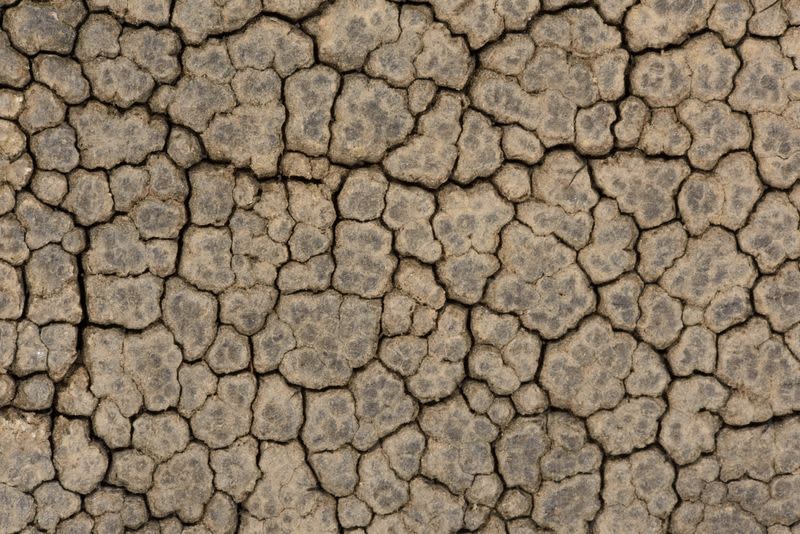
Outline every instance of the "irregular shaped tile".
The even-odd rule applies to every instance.
[[[463,493],[471,484],[475,475],[493,472],[493,460],[490,443],[498,436],[498,429],[484,416],[479,416],[470,412],[462,396],[458,395],[449,400],[423,408],[420,418],[420,424],[423,431],[429,436],[427,449],[422,458],[422,473],[441,481],[454,493]]]
[[[53,321],[61,321],[77,324],[84,315],[80,305],[80,299],[78,283],[78,266],[75,257],[53,243],[33,252],[25,268],[25,282],[28,289],[28,297],[27,316],[39,325]],[[4,300],[8,299],[3,307],[7,309],[6,316],[14,307],[15,299],[14,282],[16,277],[9,273],[6,284],[9,289]],[[21,293],[18,304],[22,304]]]
[[[256,381],[253,375],[246,372],[233,375],[226,375],[219,380],[216,394],[208,398],[200,409],[191,417],[191,426],[193,434],[211,448],[218,448],[230,446],[236,439],[248,434],[251,426],[252,414],[250,408],[256,394]]]
[[[742,250],[754,256],[761,272],[772,273],[787,259],[796,259],[800,254],[800,231],[798,227],[800,223],[800,215],[785,193],[769,192],[762,199],[751,214],[748,224],[738,232],[738,239]]]
[[[123,364],[126,374],[131,377],[142,395],[145,407],[153,411],[163,410],[177,404],[180,392],[180,387],[177,377],[177,370],[182,360],[180,351],[175,344],[172,336],[166,328],[161,325],[157,325],[139,334],[133,334],[126,336],[123,349]]]
[[[686,36],[703,28],[714,5],[713,1],[706,0],[686,6],[679,1],[672,1],[663,3],[647,1],[631,8],[625,19],[625,30],[628,43],[635,52],[649,47],[656,48],[662,48],[669,44],[680,43]]]
[[[716,374],[722,382],[731,387],[731,395],[721,412],[724,419],[729,424],[742,425],[754,422],[762,422],[774,416],[786,414],[796,410],[797,386],[793,379],[800,370],[800,365],[779,337],[771,333],[765,319],[752,318],[745,325],[729,330],[719,337],[719,354]]]
[[[689,174],[689,167],[682,161],[645,158],[640,152],[622,152],[604,160],[591,160],[591,167],[598,184],[605,193],[617,199],[621,212],[632,213],[641,228],[650,228],[668,221],[675,215],[675,206],[673,198],[681,183]]]
[[[288,381],[313,389],[344,385],[351,376],[352,368],[361,366],[374,356],[377,349],[380,308],[379,302],[349,296],[343,297],[332,290],[318,294],[296,293],[285,297],[277,304],[278,317],[287,324],[294,335],[296,346],[285,353],[280,364],[280,371]],[[318,354],[325,354],[321,359]]]
[[[172,410],[164,413],[154,414],[143,414],[136,418],[133,424],[132,444],[135,449],[149,456],[158,463],[164,462],[179,452],[184,451],[189,443],[190,433],[188,423]]]
[[[331,142],[329,150],[330,157],[337,162],[352,164],[358,161],[375,162],[379,161],[390,147],[403,141],[412,130],[413,122],[411,115],[407,109],[405,91],[392,88],[382,81],[367,78],[362,75],[349,75],[344,78],[342,90],[334,104],[334,121],[331,128]]]
[[[459,155],[453,177],[459,183],[469,183],[478,178],[492,175],[499,167],[502,161],[502,153],[500,146],[501,132],[499,128],[493,126],[487,117],[472,110],[467,110],[463,117],[461,130],[457,145]]]
[[[72,108],[69,113],[69,122],[77,134],[77,145],[81,155],[81,163],[88,168],[104,168],[109,169],[121,163],[129,163],[136,164],[142,162],[148,154],[162,149],[166,140],[167,126],[163,119],[149,115],[143,108],[137,108],[121,113],[98,102],[91,102],[82,107]]]
[[[86,10],[82,2],[74,0],[54,0],[45,2],[24,1],[9,9],[5,14],[3,27],[8,33],[12,43],[27,54],[33,55],[41,51],[67,54],[71,52],[76,35],[76,28],[86,14]]]
[[[800,176],[800,158],[798,152],[800,145],[800,128],[798,122],[800,108],[792,102],[785,113],[762,112],[754,114],[752,119],[753,135],[753,151],[757,159],[760,175],[768,185],[779,188],[787,188],[792,186]]]
[[[303,403],[301,391],[286,384],[285,380],[279,374],[272,374],[259,379],[258,393],[252,406],[253,412],[252,434],[261,440],[268,439],[275,441],[288,441],[297,437],[303,420]]]
[[[698,238],[693,238],[688,241],[685,254],[681,257],[666,271],[661,279],[661,284],[671,296],[681,298],[694,305],[705,307],[717,293],[735,287],[750,287],[755,279],[756,273],[751,259],[737,250],[736,241],[732,234],[719,228],[711,228]]]
[[[0,82],[11,86],[20,88],[26,85],[30,79],[30,68],[25,56],[16,50],[11,44],[7,35],[4,31],[0,36],[0,66]]]
[[[610,409],[616,407],[622,399],[625,392],[622,380],[627,377],[631,370],[631,358],[635,345],[634,339],[627,334],[613,332],[609,324],[603,319],[595,317],[584,321],[576,331],[568,335],[562,340],[548,346],[545,352],[542,366],[541,379],[542,385],[549,392],[551,402],[554,406],[566,408],[584,418],[601,409]]]
[[[392,176],[404,181],[421,184],[430,187],[437,187],[447,181],[458,157],[456,145],[461,133],[460,117],[463,105],[463,99],[448,93],[441,93],[432,108],[421,116],[414,135],[406,143],[390,152],[383,161],[388,173]]]
[[[239,29],[260,12],[262,5],[258,0],[226,0],[219,2],[208,0],[179,0],[174,5],[172,17],[173,24],[180,29],[185,40],[191,44],[197,44],[205,40],[208,36]]]
[[[99,100],[123,108],[127,108],[136,103],[143,103],[148,99],[154,87],[154,80],[149,74],[143,71],[132,61],[124,56],[111,59],[103,58],[94,60],[86,64],[84,68],[87,77],[91,84],[93,91]]]
[[[600,410],[588,418],[587,425],[590,433],[602,446],[605,451],[610,454],[628,454],[634,450],[643,448],[655,441],[661,416],[665,410],[665,403],[659,399],[642,398],[626,399],[613,410]]]
[[[269,530],[283,528],[286,524],[302,531],[310,531],[328,534],[338,532],[335,513],[336,503],[334,498],[317,489],[317,482],[311,470],[306,463],[302,446],[296,441],[285,444],[265,442],[261,444],[259,467],[262,473],[254,491],[244,503],[244,509],[260,521],[260,527],[252,527]]]
[[[560,482],[545,481],[540,489],[539,498],[534,504],[533,518],[539,523],[558,531],[586,532],[587,523],[593,519],[600,508],[600,474],[581,474]],[[567,495],[575,497],[564,497]]]
[[[747,39],[740,45],[739,49],[743,59],[743,66],[736,75],[734,91],[730,95],[729,101],[733,109],[746,111],[750,113],[765,112],[780,113],[786,106],[788,99],[784,85],[784,78],[792,68],[792,64],[790,60],[782,55],[777,43],[765,40],[755,39]]]
[[[402,425],[412,420],[417,410],[416,403],[413,398],[405,393],[402,381],[388,371],[379,362],[373,362],[355,376],[352,383],[352,390],[356,408],[355,413],[358,420],[358,428],[353,438],[353,445],[360,450],[367,449],[380,439],[389,434]]]
[[[756,165],[752,156],[744,152],[737,152],[723,157],[711,174],[693,174],[683,183],[678,198],[678,205],[682,219],[687,229],[694,235],[702,234],[710,224],[721,225],[731,230],[737,230],[744,225],[749,214],[761,194],[763,187],[756,172]]]
[[[3,468],[0,472],[0,483],[5,487],[27,492],[31,491],[44,481],[56,476],[52,460],[51,442],[49,440],[51,429],[51,423],[45,416],[8,409],[0,413],[0,433],[3,437],[5,446],[0,451],[0,464]]]
[[[396,40],[400,34],[398,22],[398,8],[386,0],[337,0],[323,10],[319,18],[311,27],[311,32],[317,39],[321,61],[332,64],[341,72],[360,69],[368,54],[382,44]]]
[[[678,337],[683,327],[682,318],[682,307],[680,301],[672,297],[658,285],[647,285],[639,297],[639,306],[641,314],[637,324],[637,332],[643,340],[658,349],[664,349],[670,346]]]
[[[285,86],[285,101],[288,113],[285,129],[287,149],[299,151],[311,156],[325,155],[329,146],[330,136],[331,109],[340,83],[340,76],[331,68],[320,65],[296,72],[287,79]]]
[[[678,501],[672,486],[675,479],[675,471],[661,453],[651,450],[637,452],[625,459],[612,461],[606,465],[604,476],[606,483],[602,494],[605,505],[596,518],[596,524],[600,532],[612,532],[619,525],[645,532],[658,531],[666,528],[668,515]]]
[[[100,275],[92,275],[86,278],[86,303],[89,319],[96,324],[107,325],[118,325],[133,329],[144,329],[161,317],[161,312],[159,303],[163,289],[163,281],[149,273],[135,277],[124,277]]]
[[[158,466],[154,474],[152,487],[147,494],[147,499],[150,509],[156,517],[162,517],[172,513],[177,513],[179,517],[188,522],[199,520],[203,513],[203,508],[212,495],[212,483],[213,473],[208,463],[209,457],[208,449],[196,443],[191,443],[184,451],[176,454],[164,463]]]
[[[668,409],[662,419],[659,434],[659,442],[674,461],[681,465],[690,464],[699,458],[702,453],[713,451],[715,446],[715,435],[721,424],[720,418],[716,415],[728,401],[729,393],[724,386],[714,378],[709,376],[694,375],[686,379],[674,380],[670,386],[667,397],[668,401]]]
[[[544,338],[558,338],[594,309],[596,299],[583,272],[575,263],[575,253],[551,236],[542,238],[534,235],[529,229],[518,223],[512,223],[504,229],[498,255],[503,266],[487,287],[485,300],[490,307],[501,312],[512,312],[518,314],[526,327],[537,330]]]
[[[798,312],[796,300],[798,297],[797,288],[800,281],[800,272],[796,263],[790,262],[783,265],[775,275],[762,277],[756,284],[753,292],[755,309],[767,317],[772,328],[779,332],[785,332],[794,326],[800,319]]]
[[[624,272],[631,269],[635,266],[635,254],[632,249],[639,234],[631,217],[621,216],[615,202],[608,200],[603,200],[594,208],[593,213],[595,221],[590,243],[580,251],[577,258],[578,262],[587,273],[594,283],[598,284],[610,281],[618,277]]]
[[[750,145],[751,137],[748,120],[744,114],[732,112],[725,104],[716,102],[706,104],[694,99],[690,99],[680,104],[678,108],[678,115],[687,126],[692,135],[692,144],[688,152],[689,159],[693,166],[707,170],[714,168],[720,158],[729,152],[738,149],[745,149]]]
[[[91,440],[88,425],[85,421],[77,419],[71,420],[59,416],[55,421],[53,432],[53,460],[59,480],[64,488],[84,495],[91,493],[104,477],[108,463],[107,454],[98,442]]]
[[[344,294],[355,294],[365,298],[378,297],[387,292],[391,283],[391,276],[397,263],[391,249],[391,233],[377,222],[362,222],[344,221],[335,226],[336,244],[333,251],[336,264],[332,280],[333,287]]]
[[[231,268],[231,236],[229,230],[224,228],[190,227],[184,235],[183,242],[183,249],[178,270],[184,279],[201,289],[219,293],[234,282],[234,274]]]

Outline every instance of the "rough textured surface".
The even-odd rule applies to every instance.
[[[474,532],[486,534],[800,534],[800,1],[789,0],[0,0],[0,534],[407,534]]]

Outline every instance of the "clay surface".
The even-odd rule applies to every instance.
[[[327,534],[415,534],[473,532],[488,534],[800,534],[800,0],[0,0],[0,534]]]

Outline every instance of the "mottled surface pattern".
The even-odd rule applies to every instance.
[[[800,28],[799,0],[0,0],[0,534],[328,534],[431,534],[469,532],[492,534],[800,534]]]

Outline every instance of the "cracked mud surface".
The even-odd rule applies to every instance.
[[[799,0],[428,0],[0,0],[0,533],[406,533],[799,534],[800,530],[800,8]]]

